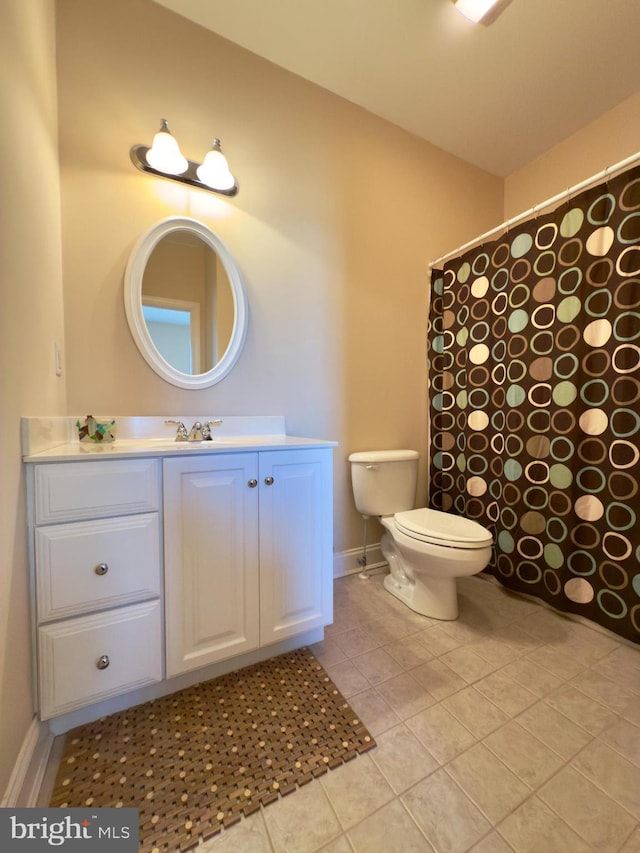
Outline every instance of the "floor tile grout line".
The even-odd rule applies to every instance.
[[[355,824],[347,829],[343,830],[343,834],[347,839],[351,845],[355,849],[349,837],[351,832],[387,807],[396,800],[399,803],[425,840],[430,844],[429,840],[415,819],[413,815],[402,800],[402,796],[407,792],[405,791],[399,794],[394,793],[394,797],[381,805],[375,809],[365,817],[360,820]],[[405,790],[409,790],[414,786],[410,786]],[[389,781],[385,775],[385,779],[390,785]],[[380,770],[381,774],[384,771]],[[317,849],[322,850],[322,847]]]
[[[597,699],[591,696],[581,689],[578,684],[573,684],[573,678],[577,677],[578,674],[572,678],[563,680],[559,686],[541,696],[534,694],[537,701],[544,701],[555,692],[563,687],[571,686],[578,690],[588,699],[594,702],[613,713],[618,713],[610,706],[606,705]],[[454,691],[448,695],[452,695],[468,687],[472,687],[486,678],[494,674],[501,672],[508,664],[494,668],[491,672],[477,678],[474,681],[466,682],[465,686]],[[366,675],[357,665],[353,658],[348,658],[358,670],[368,683],[370,687],[375,688],[394,678],[401,673],[397,673],[379,681],[371,682]],[[403,673],[411,674],[411,672],[421,666],[423,664],[418,664],[415,666],[401,669]],[[521,685],[507,674],[505,674],[507,678],[509,678],[520,686],[525,688],[525,685]],[[435,702],[442,701],[431,694]],[[441,656],[430,659],[433,660],[439,660]],[[493,704],[501,710],[500,706],[493,702]],[[450,669],[451,669],[446,662],[442,662]],[[453,673],[459,677],[459,674],[452,670]],[[359,657],[362,655],[357,655],[353,657]],[[423,663],[428,663],[431,661],[426,661]],[[486,697],[489,701],[493,701],[487,697]],[[381,646],[377,648],[385,648]],[[428,688],[424,688],[428,691]],[[443,698],[449,698],[448,696]]]
[[[396,794],[396,797],[400,799],[407,794],[410,790],[435,773],[439,770],[443,769],[451,780],[482,814],[494,830],[511,814],[519,808],[529,797],[533,796],[556,775],[569,765],[571,759],[567,760],[563,759],[563,764],[547,779],[539,785],[533,788],[513,770],[496,754],[484,743],[484,738],[478,740],[475,735],[467,729],[474,738],[476,738],[474,743],[458,753],[450,759],[443,763],[438,762],[438,767],[427,774],[421,779],[409,786],[401,792]],[[467,791],[462,783],[456,779],[448,769],[449,765],[458,758],[479,744],[484,745],[507,770],[518,778],[529,790],[527,796],[506,815],[496,822],[486,813],[480,804],[474,799],[472,794]],[[571,829],[575,832],[563,817],[558,814],[558,817]],[[381,768],[379,768],[389,785],[392,784]],[[426,745],[422,744],[428,753],[432,755]],[[500,726],[493,731],[497,731],[504,726]],[[405,725],[406,721],[402,721],[401,725]],[[461,725],[465,728],[464,724],[459,721]],[[419,736],[415,735],[421,743]],[[474,845],[479,842],[474,842]]]
[[[324,777],[320,776],[316,780],[319,784],[324,796],[328,802],[337,822],[341,829],[341,833],[335,837],[338,838],[342,836],[346,836],[348,830],[345,827],[335,807],[332,799],[329,793],[321,782]],[[325,842],[323,846],[335,840],[335,838],[327,842]],[[355,760],[358,758],[363,758],[363,755],[359,755]]]
[[[537,795],[540,789],[546,785],[554,778],[565,769],[572,766],[574,761],[577,757],[597,740],[601,740],[600,733],[596,735],[589,732],[567,717],[565,718],[583,730],[591,738],[580,749],[568,758],[566,758],[558,753],[550,746],[535,735],[531,733],[534,738],[562,760],[562,764],[546,779],[538,785],[533,787],[518,775],[516,771],[511,769],[506,763],[489,745],[485,743],[486,738],[503,728],[511,722],[517,721],[518,717],[509,718],[508,722],[504,723],[480,739],[464,725],[463,721],[457,720],[475,739],[475,743],[467,747],[445,762],[439,765],[438,769],[443,768],[445,769],[460,756],[472,749],[479,744],[484,745],[495,757],[502,764],[524,784],[530,789],[530,796]],[[584,773],[578,767],[574,767],[575,771],[580,773],[583,777],[596,786],[599,790],[620,807],[638,823],[638,819],[624,804],[619,802],[612,794],[603,787],[594,779],[592,779]],[[612,747],[609,747],[624,759],[624,756]],[[429,752],[428,747],[420,741],[425,749]],[[465,791],[466,796],[473,800],[473,798]],[[454,779],[458,785],[464,790],[463,786]],[[475,803],[478,808],[482,810],[479,804]],[[628,762],[634,766],[638,766],[632,762]],[[618,714],[618,720],[623,718]],[[420,740],[419,735],[414,735]],[[407,720],[403,721],[405,725]],[[606,742],[602,741],[607,746]],[[485,816],[489,819],[488,815]],[[413,715],[418,716],[419,714]]]
[[[608,655],[617,650],[618,646],[615,647],[604,653],[596,657],[589,662],[581,661],[581,667],[575,675],[558,679],[560,683],[555,689],[541,695],[536,695],[535,700],[531,705],[535,705],[543,702],[566,719],[572,724],[577,726],[581,730],[588,734],[589,739],[577,752],[570,756],[565,758],[565,757],[559,754],[551,747],[542,740],[534,735],[533,735],[541,744],[547,748],[561,760],[561,764],[554,773],[553,773],[546,779],[534,788],[532,788],[522,779],[518,776],[519,779],[531,789],[531,794],[528,796],[535,796],[539,790],[565,768],[572,766],[572,763],[577,756],[597,739],[601,733],[595,734],[585,729],[578,723],[558,709],[553,708],[549,703],[545,702],[545,699],[554,692],[569,684],[579,690],[585,697],[585,698],[597,703],[607,710],[613,713],[616,713],[617,720],[621,719],[621,715],[617,713],[612,709],[604,705],[600,702],[587,694],[576,685],[571,684],[572,680],[576,678],[580,674],[585,672],[592,668],[596,664],[603,661]],[[496,731],[509,723],[509,722],[516,721],[520,715],[526,711],[526,708],[516,714],[508,714],[509,719],[495,730]],[[603,790],[603,793],[619,806],[623,808],[625,807],[612,797],[609,792]],[[551,642],[548,640],[539,642],[538,648],[543,648],[546,646],[551,646]],[[500,672],[509,663],[506,663],[501,666],[499,664],[491,673]],[[573,832],[572,828],[562,816],[563,815],[557,814],[558,818]],[[378,688],[382,682],[379,682],[375,684],[370,684],[370,688],[378,692]],[[516,660],[522,657],[527,657],[529,654],[516,654],[515,660]],[[410,667],[406,669],[403,668],[403,672],[407,673],[411,673],[411,670],[417,667]],[[476,743],[483,743],[484,739],[485,738],[479,739],[472,733],[471,734],[476,739]],[[542,669],[536,661],[532,660],[531,662],[538,668]],[[481,677],[467,686],[471,686],[481,680],[483,678]],[[405,726],[407,721],[411,717],[402,720],[401,724]],[[496,757],[504,766],[507,766],[497,754]],[[629,814],[632,819],[636,820],[634,815],[630,813],[625,808],[625,811]],[[467,642],[463,642],[459,648],[462,648],[466,645],[470,644]],[[446,767],[449,762],[445,762],[441,767]],[[443,700],[436,700],[437,704],[441,704]],[[463,787],[462,789],[467,797],[468,795]],[[519,620],[515,620],[512,624],[516,624]],[[496,829],[500,822],[494,825]],[[463,725],[462,721],[458,721]],[[633,829],[629,836],[633,833]],[[507,767],[510,771],[512,769]],[[469,799],[473,802],[472,798]],[[541,638],[535,638],[539,640]],[[488,701],[492,701],[489,698]],[[441,657],[441,655],[436,657]]]
[[[507,717],[506,721],[494,729],[494,731],[498,731],[510,722],[517,721],[520,715],[524,713],[527,709],[539,704],[544,703],[549,708],[563,717],[572,725],[576,726],[579,730],[584,732],[588,737],[587,742],[574,753],[570,756],[566,757],[560,754],[536,735],[531,734],[539,742],[557,756],[561,763],[560,764],[554,773],[553,773],[546,779],[533,788],[529,785],[503,761],[499,755],[497,755],[491,750],[492,753],[496,758],[499,761],[511,771],[515,773],[516,777],[531,789],[531,794],[528,796],[536,796],[538,791],[566,767],[571,767],[572,763],[579,754],[591,744],[598,739],[615,752],[617,752],[613,746],[610,746],[600,737],[606,726],[602,731],[595,733],[589,731],[578,723],[567,714],[562,712],[560,709],[555,708],[549,703],[545,701],[550,695],[568,685],[579,691],[588,700],[594,702],[602,707],[606,710],[615,715],[617,721],[624,718],[613,709],[605,705],[587,694],[576,685],[572,684],[572,680],[582,673],[586,672],[599,663],[605,660],[608,655],[616,651],[620,645],[616,645],[605,653],[595,656],[589,661],[581,660],[579,670],[573,675],[559,677],[554,674],[554,677],[559,681],[558,686],[548,691],[544,692],[540,695],[536,693],[535,696],[535,701],[528,706],[517,713],[507,713],[506,716]],[[490,674],[480,677],[474,681],[466,684],[465,687],[458,688],[461,690],[473,685],[495,673],[499,672],[511,663],[528,656],[531,652],[520,648],[511,647],[514,654],[510,661],[508,661],[495,665]],[[350,697],[350,699],[357,695],[368,691],[369,690],[373,690],[378,697],[384,702],[386,707],[393,713],[393,706],[390,705],[379,692],[379,687],[385,683],[383,681],[372,683],[363,675],[363,677],[369,686],[364,691],[358,691]],[[537,642],[536,648],[542,648],[549,646],[551,651],[553,651],[553,644],[554,640],[550,640],[548,637],[545,639],[538,637],[532,637]],[[387,727],[382,731],[387,731],[399,725],[407,726],[407,722],[412,718],[410,717],[403,718],[393,725]],[[474,740],[474,744],[483,743],[487,749],[490,749],[489,745],[484,743],[485,738],[489,736],[489,733],[482,738],[478,738],[472,731],[470,733]],[[478,637],[474,640],[470,640],[468,637],[458,643],[457,648],[463,648],[470,645],[474,642],[477,642]],[[421,664],[418,664],[408,667],[397,661],[401,666],[402,670],[402,674],[410,674],[413,669],[414,669]],[[515,625],[522,630],[526,631],[523,626],[518,624],[522,617],[518,617],[508,624]],[[431,707],[435,707],[443,703],[447,697],[439,700],[432,696],[434,703]],[[558,819],[562,821],[563,824],[573,832],[572,828],[562,816],[558,814]],[[614,799],[608,791],[603,790],[603,793],[618,805],[624,807]],[[446,768],[448,763],[453,760],[453,758],[442,764],[438,761],[438,768],[436,769]],[[376,648],[384,648],[385,645],[388,645],[396,640],[389,641],[380,643]],[[430,660],[436,660],[443,656],[446,652],[441,653],[433,656]],[[542,671],[544,671],[542,667],[535,660],[531,660],[532,665],[533,664]],[[390,784],[389,778],[385,775],[383,770],[379,768],[385,779]],[[461,720],[458,720],[459,724],[468,731],[469,730]],[[400,800],[406,793],[406,791],[396,795]],[[461,788],[466,796],[473,802],[473,798],[469,797],[463,787]],[[358,655],[356,654],[351,656],[347,656],[347,660],[352,660],[352,657],[358,657]],[[497,828],[501,822],[496,823],[498,824],[492,824],[497,832]],[[491,703],[490,697],[485,697],[490,703],[495,705],[501,710],[495,703]],[[429,751],[426,745],[420,741],[428,753]],[[472,846],[474,846],[482,839],[477,839]],[[389,680],[395,676],[391,676],[384,680]],[[635,820],[634,816],[630,813],[630,817]],[[491,633],[483,635],[484,636],[491,636]],[[453,695],[460,690],[458,690],[449,695]],[[519,684],[515,679],[511,679],[516,683]],[[426,774],[425,778],[432,774]],[[493,661],[489,661],[489,663],[496,663]],[[627,721],[632,725],[634,724],[630,721]],[[505,675],[509,677],[507,672]],[[518,685],[522,687],[526,685]],[[448,772],[447,776],[451,776]],[[460,787],[459,783],[455,783]],[[501,834],[500,838],[504,838]],[[505,839],[505,843],[509,843]],[[408,633],[405,637],[410,635]],[[433,770],[432,773],[437,771]],[[442,662],[446,665],[446,662]],[[398,716],[395,713],[394,716]],[[470,746],[469,749],[473,747]]]
[[[260,807],[260,813],[261,817],[267,837],[268,842],[270,846],[272,853],[277,853],[277,848],[275,843],[272,837],[272,833],[270,832],[268,823],[265,817],[265,807],[261,802]],[[197,853],[197,849],[196,847],[194,853]]]
[[[460,783],[458,783],[467,797],[472,800],[477,807],[492,825],[492,829],[499,832],[499,827],[506,822],[508,818],[521,808],[531,798],[536,797],[542,801],[571,832],[585,842],[592,849],[594,849],[591,843],[581,835],[553,805],[539,796],[540,790],[548,784],[557,776],[569,767],[571,767],[571,762],[575,756],[566,761],[549,777],[543,782],[534,788],[529,787],[530,792],[524,799],[511,809],[511,811],[497,822],[493,822],[482,808],[464,788]],[[633,827],[628,837],[636,830]],[[590,744],[585,744],[585,748]],[[573,769],[578,771],[578,767]],[[525,785],[524,780],[520,779]],[[614,798],[609,797],[615,802]],[[621,849],[622,844],[617,850]],[[500,760],[500,756],[496,757]],[[589,781],[588,777],[584,777]]]
[[[617,745],[607,742],[602,736],[610,726],[606,726],[596,737],[602,741],[607,746],[622,758],[626,758],[631,764],[640,770],[640,755],[637,762],[628,757]],[[633,722],[628,720],[622,715],[618,715],[617,720],[610,725],[616,725],[623,722],[631,726],[635,729],[638,729],[638,736],[640,741],[640,725],[637,725]]]
[[[596,737],[594,736],[591,742],[587,744],[562,767],[543,784],[546,785],[550,782],[564,770],[568,768],[572,769],[596,787],[616,805],[623,809],[637,823],[631,830],[629,834],[617,849],[620,850],[639,825],[638,819],[631,813],[620,803],[612,797],[610,793],[601,788],[595,781],[587,776],[577,767],[573,766],[572,762],[581,752],[588,748]],[[577,835],[591,847],[589,840],[584,838],[579,831],[573,828],[553,804],[544,799],[539,797],[545,805]],[[534,796],[537,796],[540,789],[545,786],[541,785],[534,792]]]
[[[627,813],[635,821],[637,826],[640,826],[640,818],[632,812],[622,803],[618,799],[614,797],[612,793],[602,786],[599,776],[594,778],[587,775],[580,767],[573,765],[573,761],[596,741],[600,740],[599,735],[593,737],[592,741],[584,746],[576,755],[572,757],[571,762],[573,769],[589,782],[592,784]],[[629,761],[619,753],[617,753],[622,759]],[[603,741],[601,741],[606,746],[608,745]],[[633,766],[637,766],[630,762]]]

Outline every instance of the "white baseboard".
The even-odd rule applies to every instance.
[[[54,739],[47,725],[41,722],[34,716],[28,729],[19,752],[5,792],[0,803],[0,807],[6,808],[25,807],[35,807],[46,770],[49,757]]]
[[[354,548],[346,551],[334,553],[333,568],[333,578],[344,577],[361,571],[362,567],[359,561],[363,557],[363,552],[362,548]],[[379,568],[387,565],[382,553],[380,547],[380,543],[375,543],[367,546],[366,553],[368,569]]]

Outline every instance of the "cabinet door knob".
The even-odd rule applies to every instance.
[[[271,476],[267,476],[264,481],[266,485],[270,486],[271,485],[274,483],[274,478]]]
[[[96,665],[99,670],[103,670],[109,667],[110,661],[108,655],[103,655],[97,660]]]
[[[95,568],[95,573],[100,576],[106,575],[109,569],[108,564],[104,563],[97,564]]]
[[[255,488],[257,485],[257,479],[253,479],[253,478],[248,481],[248,486],[251,488]]]

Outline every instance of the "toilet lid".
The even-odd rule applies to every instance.
[[[489,531],[476,522],[450,513],[424,508],[397,513],[394,517],[396,524],[401,531],[411,537],[436,544],[446,545],[450,547],[471,548],[482,548],[492,544],[493,538]]]

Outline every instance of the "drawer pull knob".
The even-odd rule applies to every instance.
[[[108,655],[102,655],[97,661],[96,665],[99,670],[104,670],[109,667],[110,661]]]
[[[256,487],[258,483],[257,479],[256,479],[253,478],[248,481],[248,485],[250,488],[254,488]]]
[[[267,476],[264,481],[266,485],[270,486],[271,485],[274,483],[274,478],[271,476]]]
[[[108,564],[104,563],[98,564],[95,568],[95,573],[100,576],[106,575],[109,570]]]

